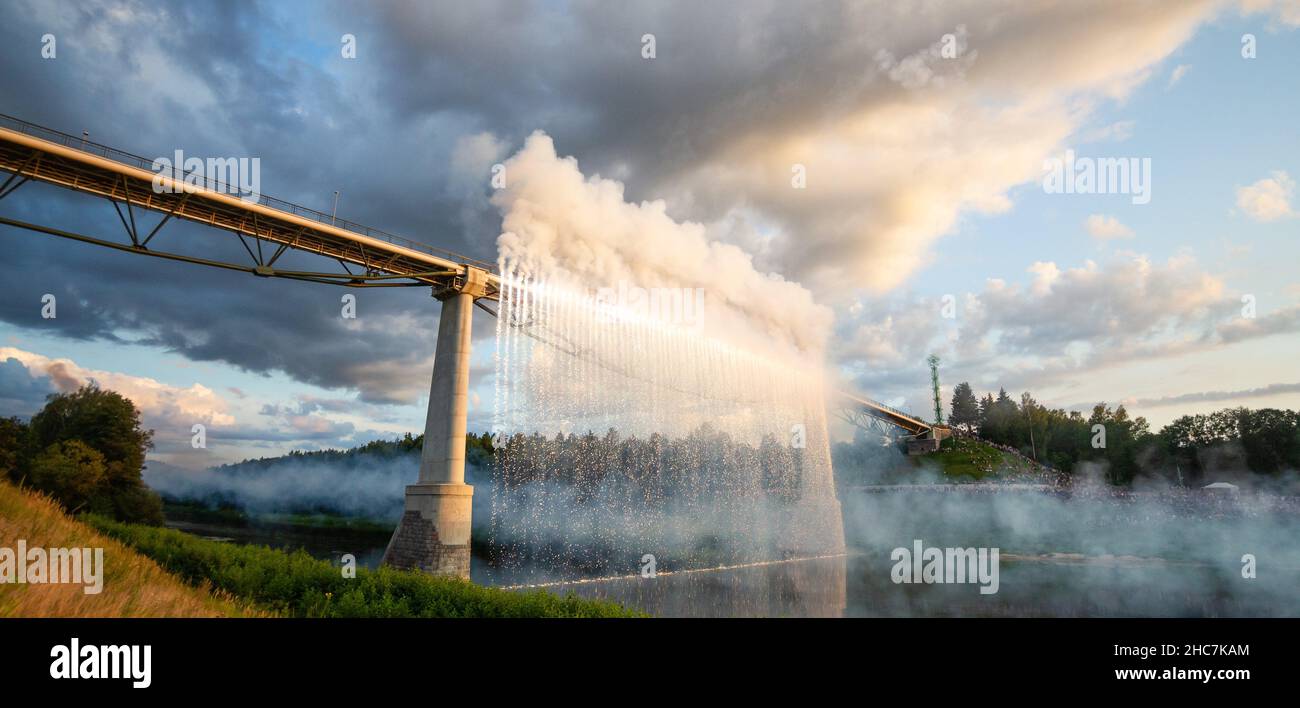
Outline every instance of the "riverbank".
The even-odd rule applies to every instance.
[[[158,562],[161,566],[190,583],[210,583],[215,587],[277,614],[298,617],[628,617],[637,614],[615,603],[560,596],[543,591],[517,592],[485,587],[460,579],[431,577],[425,574],[382,567],[377,569],[355,568],[353,578],[335,563],[314,558],[303,550],[288,552],[261,546],[228,543],[199,537],[172,529],[123,524],[99,517],[87,517],[88,524]]]

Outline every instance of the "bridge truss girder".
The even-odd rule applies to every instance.
[[[903,439],[915,437],[913,433],[886,420],[870,414],[862,409],[841,407],[832,410],[833,415],[858,428],[871,434],[878,435],[886,442],[893,442]]]
[[[437,267],[420,258],[404,254],[401,249],[368,248],[364,242],[337,237],[337,230],[325,223],[312,223],[321,216],[306,218],[268,208],[258,210],[240,205],[239,200],[202,189],[157,190],[152,172],[98,158],[95,154],[65,156],[66,148],[56,144],[46,148],[36,140],[29,144],[0,139],[0,171],[10,173],[0,184],[0,203],[29,181],[44,182],[89,195],[103,197],[112,204],[126,239],[117,241],[0,216],[0,224],[123,251],[166,259],[245,272],[262,277],[275,277],[353,287],[432,287],[437,291],[460,287],[467,271],[462,267]],[[203,224],[238,237],[249,258],[249,263],[232,263],[157,249],[154,243],[172,217]],[[298,271],[275,268],[276,262],[289,249],[314,253],[338,264],[338,271]],[[164,215],[147,233],[136,218],[140,209]],[[494,281],[485,297],[492,299],[497,295]],[[303,213],[311,211],[267,198]],[[90,144],[103,152],[112,149]]]

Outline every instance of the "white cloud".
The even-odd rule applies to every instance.
[[[1261,337],[1300,332],[1300,305],[1285,306],[1253,319],[1242,318],[1239,296],[1229,292],[1224,282],[1188,257],[1176,257],[1159,264],[1140,254],[1122,253],[1103,264],[1088,261],[1074,268],[1047,261],[1034,262],[1026,270],[1030,277],[1019,283],[989,278],[983,290],[960,297],[955,320],[943,319],[938,301],[931,298],[888,297],[865,303],[860,315],[846,318],[837,326],[835,358],[865,389],[883,396],[914,389],[917,380],[924,380],[923,360],[930,351],[940,351],[952,375],[991,385],[1023,386],[1035,381],[1056,385],[1106,367],[1218,349]]]
[[[1167,86],[1167,88],[1173,88],[1176,84],[1180,82],[1192,67],[1187,64],[1180,64],[1172,70]]]
[[[1274,171],[1271,177],[1262,179],[1249,186],[1236,188],[1236,206],[1253,219],[1262,222],[1269,222],[1297,215],[1290,203],[1294,193],[1295,183],[1285,171]]]
[[[1212,15],[1216,2],[1106,2],[1084,6],[1065,3],[1032,10],[1021,4],[992,5],[981,23],[965,22],[970,13],[948,5],[936,5],[927,27],[969,26],[964,40],[979,54],[961,73],[931,56],[936,36],[897,18],[883,22],[880,7],[845,19],[846,30],[862,35],[858,41],[827,47],[850,54],[866,45],[883,61],[861,78],[862,87],[846,79],[837,82],[833,101],[792,106],[788,118],[760,122],[745,112],[764,103],[757,95],[729,112],[730,122],[710,151],[657,185],[672,205],[685,204],[707,219],[723,218],[733,208],[759,208],[781,227],[764,259],[828,299],[846,296],[863,287],[880,293],[896,287],[927,262],[931,242],[953,231],[966,213],[1000,213],[1012,208],[1010,189],[1038,179],[1044,157],[1059,152],[1065,141],[1078,133],[1101,101],[1127,95]],[[793,164],[807,166],[808,189],[791,189],[789,174]],[[1132,123],[1110,125],[1109,135],[1119,139],[1131,132]],[[942,90],[933,90],[942,76]]]
[[[1300,331],[1300,305],[1282,308],[1259,317],[1250,318],[1238,317],[1222,324],[1217,330],[1218,335],[1224,342],[1232,342],[1292,332]]]
[[[1253,14],[1259,12],[1270,12],[1279,22],[1292,27],[1300,26],[1300,0],[1239,0],[1239,5],[1242,11],[1247,14]]]
[[[1173,258],[1163,264],[1153,264],[1146,256],[1132,254],[1115,258],[1103,267],[1089,260],[1081,267],[1060,269],[1053,263],[1036,263],[1027,270],[1036,276],[1027,290],[1015,285],[988,289],[976,296],[981,308],[963,324],[962,339],[966,349],[980,343],[993,344],[1003,352],[1046,357],[1069,355],[1071,345],[1084,345],[1088,361],[1099,361],[1126,355],[1152,354],[1181,346],[1189,332],[1202,332],[1227,312],[1236,310],[1220,279],[1201,270],[1189,257]]]
[[[969,37],[967,27],[963,24],[956,27],[951,34],[951,45],[946,37],[939,38],[927,48],[898,60],[888,49],[880,49],[875,56],[878,68],[887,74],[890,79],[909,89],[918,89],[928,85],[940,88],[947,83],[964,78],[965,72],[977,58],[977,52],[968,49]],[[952,56],[945,56],[945,51],[952,51]]]
[[[1094,214],[1089,216],[1085,223],[1088,231],[1091,236],[1100,240],[1123,239],[1133,238],[1135,234],[1131,228],[1121,223],[1115,217],[1098,214]]]
[[[296,403],[286,405],[262,403],[232,387],[227,389],[236,402],[199,383],[181,387],[146,377],[85,367],[67,358],[53,358],[12,347],[0,347],[0,363],[12,360],[18,363],[0,369],[0,403],[30,403],[22,381],[16,381],[13,376],[28,377],[41,392],[69,393],[92,381],[129,399],[140,411],[143,428],[154,430],[154,446],[148,458],[195,469],[248,458],[250,447],[264,454],[281,454],[295,448],[352,446],[374,438],[394,436],[411,428],[407,423],[384,420],[386,408],[351,399],[325,399],[309,394],[297,396]],[[206,427],[207,447],[195,449],[191,443],[195,423]],[[35,413],[43,403],[25,410],[12,412]]]
[[[235,418],[229,414],[226,401],[211,389],[198,383],[183,388],[166,384],[151,378],[101,370],[87,369],[66,358],[52,359],[41,355],[11,347],[0,347],[0,362],[13,357],[27,368],[29,375],[49,377],[53,386],[60,392],[71,392],[94,379],[102,388],[117,392],[133,402],[140,410],[146,427],[170,427],[187,429],[195,423],[210,425],[232,425]]]
[[[1234,401],[1296,393],[1300,393],[1300,383],[1274,383],[1257,388],[1229,391],[1204,391],[1154,398],[1134,399],[1130,405],[1145,407],[1182,406],[1191,403]]]

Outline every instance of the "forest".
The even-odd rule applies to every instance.
[[[1017,402],[1003,389],[979,399],[966,381],[954,388],[948,423],[957,431],[976,436],[992,444],[1011,447],[1027,457],[1066,473],[1076,473],[1085,462],[1097,465],[1111,484],[1128,485],[1143,476],[1160,478],[1174,484],[1191,485],[1212,482],[1225,475],[1239,478],[1242,473],[1274,477],[1300,468],[1300,412],[1276,409],[1226,408],[1212,413],[1183,415],[1154,433],[1143,416],[1132,417],[1123,405],[1096,404],[1089,414],[1041,405],[1026,391]]]

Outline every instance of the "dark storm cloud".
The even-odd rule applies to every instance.
[[[16,359],[10,358],[0,362],[0,411],[4,411],[6,415],[16,415],[23,418],[28,418],[43,407],[47,396],[58,391],[48,376],[31,377],[26,366]]]
[[[351,291],[330,286],[277,281],[112,251],[7,227],[0,234],[7,256],[5,296],[0,302],[0,318],[18,325],[82,340],[129,340],[161,347],[197,361],[222,361],[252,372],[282,371],[304,383],[358,390],[363,400],[379,402],[411,402],[427,389],[438,307],[423,289]],[[104,201],[73,204],[79,197],[53,193],[53,187],[27,184],[29,203],[52,203],[61,207],[39,215],[19,207],[17,217],[97,236],[123,240],[111,206]],[[172,222],[154,239],[158,247],[242,263],[249,258],[235,239],[194,225]],[[357,320],[343,319],[341,296],[346,292],[357,296]],[[56,296],[57,317],[42,319],[42,296],[47,293]],[[320,260],[305,256],[293,260],[286,256],[285,267],[320,268]]]
[[[542,129],[596,172],[624,179],[635,199],[660,196],[645,191],[680,170],[693,166],[758,126],[777,132],[785,125],[848,111],[870,96],[873,47],[845,28],[863,15],[840,3],[752,3],[741,16],[725,3],[704,4],[692,2],[563,4],[492,2],[459,4],[397,1],[376,7],[375,16],[355,21],[372,32],[371,43],[384,69],[377,74],[382,101],[405,117],[452,112],[470,117],[476,126],[509,139],[517,147],[531,131]],[[655,34],[656,58],[648,63],[641,55],[643,35]],[[928,38],[925,28],[912,27],[905,33]]]
[[[328,209],[332,187],[343,191],[339,215],[447,246],[432,234],[453,232],[459,209],[431,210],[421,191],[433,193],[435,166],[396,157],[409,148],[383,114],[342,95],[338,79],[295,55],[290,47],[264,41],[265,36],[295,36],[259,5],[193,4],[159,8],[130,4],[89,4],[63,10],[54,24],[41,12],[9,12],[0,34],[0,111],[71,133],[89,130],[94,140],[149,157],[183,149],[188,155],[261,157],[262,192]],[[305,383],[359,391],[363,401],[410,402],[427,390],[438,308],[426,290],[356,290],[270,280],[120,253],[2,226],[0,240],[6,259],[0,320],[81,340],[127,340],[157,345],[198,361],[221,361],[252,372],[283,372]],[[109,203],[31,182],[2,203],[0,214],[117,241],[126,240]],[[157,248],[245,264],[250,259],[233,236],[174,220],[156,238]],[[306,255],[285,255],[279,265],[308,270],[336,270],[336,266]],[[342,319],[340,297],[346,291],[358,296],[358,320]],[[57,58],[41,59],[39,39],[47,31],[57,36]],[[48,292],[57,298],[57,318],[41,318],[41,297]],[[148,229],[159,217],[141,216]]]

